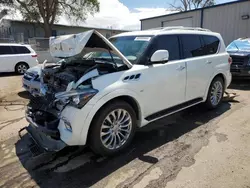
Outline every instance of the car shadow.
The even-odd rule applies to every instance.
[[[27,91],[21,91],[17,93],[19,97],[26,99],[31,99],[34,97]]]
[[[90,155],[88,162],[82,164],[83,165],[71,170],[64,172],[59,172],[55,170],[58,166],[66,164],[75,157],[69,157],[66,161],[56,160],[56,159],[68,154],[63,151],[56,153],[48,154],[48,156],[44,158],[40,158],[38,157],[37,162],[30,163],[28,162],[34,159],[30,158],[24,160],[22,156],[18,156],[22,164],[27,170],[34,181],[41,187],[90,187],[96,183],[130,162],[135,159],[138,159],[145,162],[153,164],[157,163],[159,159],[147,155],[147,153],[169,142],[173,141],[196,128],[203,125],[213,119],[228,111],[231,107],[230,103],[224,101],[221,106],[215,110],[209,111],[205,110],[202,105],[195,106],[181,112],[172,115],[150,124],[136,133],[135,137],[132,143],[125,152],[113,157],[105,158],[95,155]],[[20,147],[25,147],[23,143],[24,139],[20,139],[16,144],[16,151],[24,150]],[[87,153],[92,152],[87,147],[81,151]],[[32,169],[30,164],[37,165]],[[45,165],[50,166],[44,170],[43,169]],[[81,160],[85,160],[83,156]],[[29,167],[27,167],[27,163],[29,163]],[[25,135],[25,136],[27,140],[27,135]],[[75,156],[80,156],[76,154]],[[53,162],[57,163],[53,164]]]
[[[229,89],[244,90],[250,90],[250,78],[248,77],[244,78],[240,78],[234,77],[229,87]]]
[[[20,75],[14,72],[8,72],[4,73],[0,73],[0,77],[9,77],[16,76],[20,76]]]

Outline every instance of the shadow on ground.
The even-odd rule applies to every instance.
[[[158,159],[147,155],[147,153],[165,144],[174,140],[196,128],[206,123],[216,117],[224,113],[230,109],[230,103],[225,102],[217,109],[212,111],[208,111],[203,108],[202,105],[196,106],[158,121],[149,125],[142,129],[136,135],[133,142],[125,152],[115,157],[103,159],[93,154],[90,154],[87,160],[82,157],[82,159],[87,161],[77,168],[64,172],[60,172],[56,171],[57,168],[66,164],[75,157],[80,155],[78,154],[75,149],[69,148],[57,153],[46,154],[46,156],[24,159],[23,155],[18,155],[20,161],[27,170],[34,181],[41,187],[89,187],[101,180],[120,168],[137,158],[143,161],[154,164],[158,162]],[[23,151],[22,147],[26,147],[23,141],[28,138],[25,134],[26,138],[19,140],[16,144],[16,151]],[[89,149],[85,148],[79,153],[92,153]],[[60,157],[67,155],[66,160],[61,160]],[[67,152],[73,152],[73,155],[68,155]],[[47,165],[47,168],[43,168]]]
[[[229,89],[244,90],[250,90],[250,78],[246,77],[244,78],[240,78],[234,77],[230,86],[229,85]]]
[[[0,73],[0,77],[9,77],[16,76],[20,76],[20,75],[14,72],[8,72],[4,73]]]
[[[18,92],[18,96],[25,99],[31,99],[32,97],[32,95],[27,91],[20,91],[22,92]]]

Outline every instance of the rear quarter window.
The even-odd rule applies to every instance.
[[[13,50],[15,54],[27,54],[31,53],[29,49],[27,47],[23,46],[12,46]]]
[[[204,36],[206,35],[202,36],[204,44],[203,49],[204,47],[204,55],[208,55],[217,53],[219,46],[220,41],[217,37],[213,36]]]
[[[180,35],[182,43],[183,49],[183,54],[184,58],[189,58],[196,57],[204,55],[203,52],[202,46],[201,39],[199,35]]]

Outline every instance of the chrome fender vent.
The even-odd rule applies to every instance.
[[[141,74],[139,73],[140,74],[129,75],[131,76],[126,76],[123,80],[123,81],[127,81],[134,80],[135,81],[140,79]]]

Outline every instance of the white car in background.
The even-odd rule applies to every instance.
[[[48,151],[58,151],[66,146],[83,145],[89,145],[95,153],[103,155],[112,155],[125,149],[131,142],[136,130],[154,121],[197,104],[204,103],[211,109],[218,107],[222,101],[224,91],[229,85],[231,81],[230,65],[231,59],[226,51],[224,42],[220,34],[201,28],[170,27],[143,31],[138,31],[119,34],[108,40],[95,30],[77,34],[50,38],[50,51],[52,56],[56,57],[67,58],[65,63],[51,67],[43,67],[41,77],[41,89],[44,96],[40,98],[42,107],[37,106],[38,98],[33,105],[31,104],[26,112],[26,119],[30,124],[26,129],[39,146]],[[76,58],[90,52],[97,54],[83,59]]]
[[[30,68],[24,73],[22,81],[23,88],[33,95],[34,96],[40,96],[40,79],[42,64],[39,64],[35,66]]]
[[[36,52],[32,49],[30,45],[17,44],[11,43],[0,43],[0,72],[15,72],[19,74],[24,74],[29,68],[37,65],[38,64]]]
[[[43,64],[39,64],[35,66],[30,68],[24,73],[22,81],[23,88],[31,94],[36,97],[37,96],[41,96],[40,88],[41,84],[41,78],[40,78]],[[49,63],[51,67],[52,66],[61,64],[64,60],[65,59],[62,59],[56,63]]]

